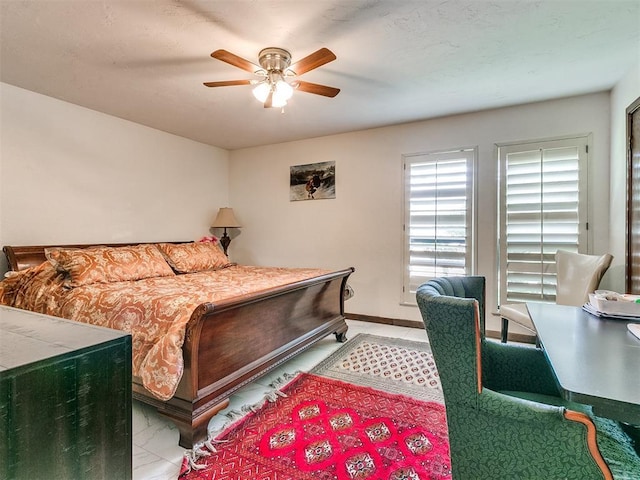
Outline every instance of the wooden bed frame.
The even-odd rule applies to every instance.
[[[208,421],[217,413],[228,406],[230,395],[239,388],[300,353],[329,334],[334,333],[338,341],[345,342],[347,327],[344,315],[344,295],[347,279],[354,269],[349,268],[322,276],[267,290],[257,294],[240,296],[228,301],[201,304],[195,309],[188,323],[183,347],[184,373],[174,396],[169,401],[162,401],[151,395],[142,385],[140,378],[133,377],[133,398],[153,406],[176,424],[180,432],[179,444],[185,448],[192,448],[193,444],[206,438]],[[40,264],[46,260],[44,250],[55,246],[4,246],[4,250],[10,269],[16,271]],[[56,247],[83,248],[94,245],[57,245]],[[99,244],[103,246],[121,246],[133,244]]]

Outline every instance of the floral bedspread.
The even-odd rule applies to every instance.
[[[157,277],[134,281],[93,284],[69,289],[63,286],[63,276],[57,272],[49,261],[38,266],[14,273],[0,283],[0,304],[129,332],[132,336],[133,364],[133,375],[140,377],[145,388],[160,400],[167,400],[173,396],[183,373],[182,347],[187,324],[195,308],[202,303],[213,303],[326,274],[329,270],[296,268],[262,267],[234,265],[219,270],[164,277]]]

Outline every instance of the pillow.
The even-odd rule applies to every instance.
[[[158,247],[171,267],[178,273],[192,273],[207,270],[215,270],[227,267],[231,264],[224,253],[216,243],[208,242],[193,242],[195,243],[177,244],[158,244]]]
[[[45,254],[58,270],[66,274],[65,285],[70,288],[97,283],[105,283],[140,280],[145,278],[170,276],[175,274],[155,245],[149,244],[141,245],[117,247],[104,247],[81,249],[46,249]]]

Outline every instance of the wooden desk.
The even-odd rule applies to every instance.
[[[581,307],[561,306],[553,304],[526,303],[537,332],[540,343],[552,367],[563,396],[566,399],[593,406],[594,414],[624,422],[640,425],[640,341],[629,332],[626,327],[627,321],[602,319],[585,312]]]
[[[15,479],[132,479],[131,387],[131,336],[125,333],[7,307],[0,306],[0,420],[0,478]]]

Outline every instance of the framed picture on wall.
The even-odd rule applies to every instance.
[[[325,199],[333,199],[336,197],[335,184],[335,161],[322,162],[292,166],[290,168],[290,201],[295,201]]]

